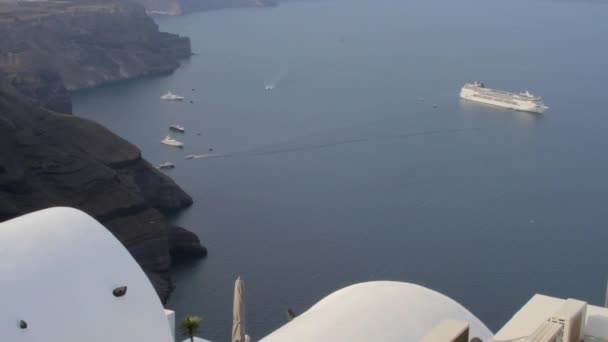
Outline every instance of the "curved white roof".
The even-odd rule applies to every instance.
[[[364,342],[375,341],[390,342],[417,341],[430,331],[443,320],[450,319],[462,320],[468,322],[470,327],[470,338],[477,337],[487,340],[492,336],[492,332],[477,318],[457,302],[437,292],[414,284],[386,281],[377,281],[358,284],[344,288],[324,298],[307,311],[290,322],[261,340],[260,342],[323,342]]]
[[[68,208],[53,208],[26,215],[0,224],[0,291],[2,298],[0,306],[0,341],[21,342],[77,341],[98,342],[131,342],[135,341],[156,342],[173,341],[171,331],[162,306],[151,284],[139,266],[119,241],[104,227],[89,216],[77,210]],[[113,295],[113,289],[127,285],[127,295],[118,298]],[[27,322],[27,329],[20,329],[20,320]]]

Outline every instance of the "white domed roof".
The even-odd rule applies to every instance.
[[[414,284],[386,281],[378,281],[353,285],[337,291],[323,299],[307,311],[276,331],[261,340],[261,342],[324,342],[366,342],[373,341],[392,342],[417,341],[430,331],[443,320],[454,319],[468,322],[470,327],[470,337],[479,337],[486,340],[492,337],[492,332],[478,319],[460,304],[437,292]]]
[[[0,341],[21,342],[77,341],[98,342],[131,342],[135,341],[158,342],[173,341],[171,331],[162,306],[151,284],[139,266],[119,241],[104,227],[89,216],[75,209],[63,208],[53,208],[26,215],[0,224],[0,291],[2,298],[0,309]],[[127,293],[122,297],[114,297],[113,289],[127,285]],[[27,323],[27,329],[20,329],[21,319]]]

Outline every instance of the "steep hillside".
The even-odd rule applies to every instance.
[[[196,235],[182,228],[171,226],[163,213],[191,206],[192,200],[178,185],[143,159],[139,149],[97,123],[67,114],[72,110],[69,91],[152,74],[172,71],[179,66],[179,59],[190,56],[190,44],[187,38],[160,32],[141,6],[123,1],[102,1],[94,2],[77,0],[68,2],[44,2],[16,4],[0,3],[0,154],[0,220],[5,220],[36,210],[53,206],[69,206],[81,209],[98,219],[124,244],[148,274],[161,298],[165,300],[173,288],[169,272],[173,255],[205,256],[207,252]]]
[[[27,80],[32,73],[36,74],[40,70],[51,70],[59,76],[68,91],[96,86],[106,83],[154,74],[170,72],[177,68],[180,60],[191,55],[189,39],[172,34],[160,32],[157,25],[146,13],[142,6],[126,1],[101,1],[93,2],[71,1],[50,1],[48,2],[24,3],[18,6],[0,6],[0,31],[4,35],[0,41],[0,68],[9,78],[16,77]]]

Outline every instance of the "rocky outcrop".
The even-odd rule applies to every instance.
[[[146,8],[147,12],[151,14],[155,14],[176,15],[200,11],[205,11],[229,8],[254,7],[272,7],[278,5],[278,0],[134,0]]]
[[[173,287],[169,271],[173,256],[205,256],[207,252],[196,235],[182,228],[172,226],[162,212],[179,210],[192,204],[192,199],[169,178],[142,159],[140,150],[95,122],[62,113],[72,113],[69,91],[152,74],[169,72],[178,67],[180,59],[191,55],[189,38],[161,32],[140,5],[122,0],[73,0],[66,1],[22,2],[15,4],[0,3],[0,153],[0,221],[52,206],[68,206],[81,209],[99,220],[124,244],[148,275],[162,300],[166,299]]]
[[[142,159],[140,150],[97,123],[70,115],[57,113],[38,107],[18,93],[10,83],[0,77],[0,220],[6,220],[36,210],[53,206],[67,206],[79,208],[93,216],[106,226],[127,248],[149,276],[162,300],[166,299],[173,287],[168,271],[173,255],[206,256],[206,250],[195,235],[183,229],[172,226],[161,211],[184,208],[192,203],[192,199],[171,180]]]
[[[180,2],[179,0],[134,0],[138,3],[145,7],[147,13],[153,15],[178,15],[183,14]]]
[[[214,10],[218,9],[227,8],[254,7],[271,7],[277,5],[278,0],[178,0],[181,6],[182,12],[186,13],[190,12]]]
[[[37,105],[47,108],[54,111],[65,113],[72,113],[72,107],[70,95],[63,83],[60,75],[55,71],[49,68],[42,67],[35,70],[20,70],[12,74],[11,79],[12,86],[23,95],[35,101]]]
[[[199,240],[197,236],[191,232],[181,227],[172,226],[169,232],[169,241],[170,251],[171,255],[175,256],[198,257],[205,257],[207,253],[206,249],[202,248]]]
[[[44,106],[68,113],[67,91],[91,87],[107,83],[155,74],[170,72],[178,68],[180,60],[191,55],[190,42],[188,38],[159,31],[157,25],[146,13],[143,7],[129,1],[94,1],[73,0],[65,1],[23,2],[18,6],[7,7],[0,4],[0,31],[2,35],[0,42],[0,68],[24,94],[38,100]],[[51,88],[40,90],[40,83]]]

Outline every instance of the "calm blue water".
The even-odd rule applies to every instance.
[[[389,279],[419,283],[444,293],[461,302],[495,331],[535,292],[602,303],[607,274],[608,134],[607,90],[608,78],[608,6],[593,1],[489,0],[339,0],[289,3],[273,9],[219,11],[158,20],[161,29],[190,36],[196,55],[173,74],[78,93],[75,97],[75,112],[99,121],[140,147],[151,163],[174,162],[177,167],[168,173],[195,198],[195,205],[174,220],[198,233],[211,252],[206,260],[176,268],[177,288],[169,304],[179,315],[196,314],[205,317],[203,336],[216,341],[227,340],[230,333],[233,280],[241,274],[248,285],[250,335],[258,339],[283,324],[287,307],[300,312],[334,290],[356,282]],[[546,115],[519,113],[460,101],[457,94],[464,80],[483,79],[489,86],[516,91],[528,89],[543,96],[550,109]],[[176,136],[187,145],[182,152],[159,144],[173,122],[186,126],[187,134]],[[170,89],[195,102],[163,103],[158,96]],[[217,158],[185,160],[184,155],[204,153],[212,147]],[[263,85],[278,80],[275,91],[266,92]]]

